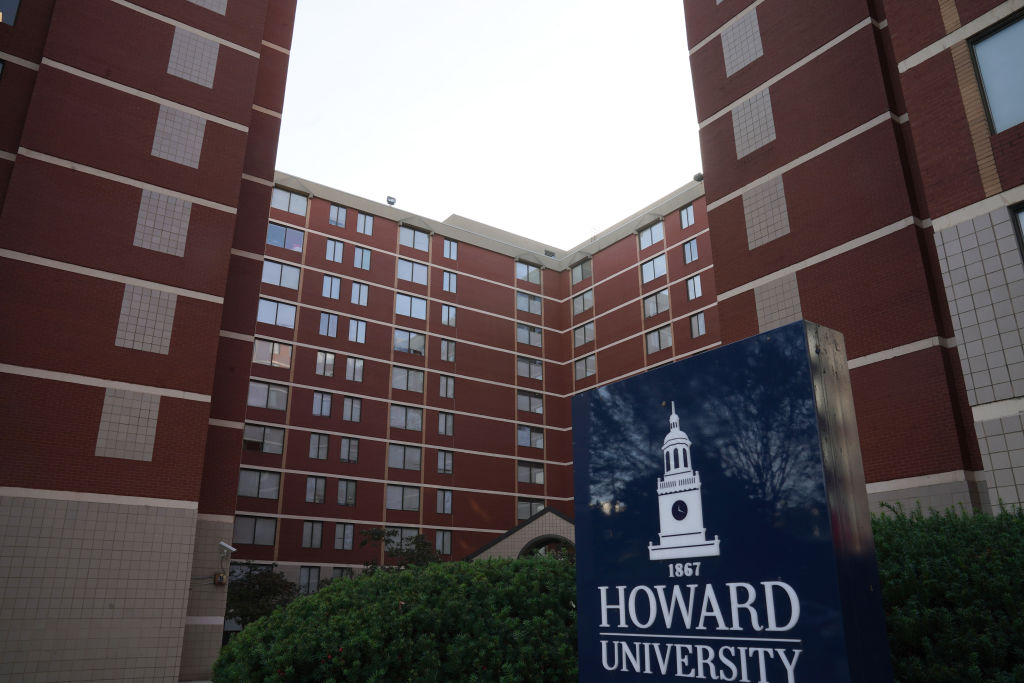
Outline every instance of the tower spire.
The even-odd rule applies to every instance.
[[[676,412],[674,401],[671,402],[672,411],[670,417],[670,428],[676,430],[674,429],[679,429],[679,420],[678,416]]]

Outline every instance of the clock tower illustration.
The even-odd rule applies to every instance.
[[[648,543],[650,560],[660,560],[716,556],[720,556],[719,539],[717,535],[710,541],[706,539],[706,530],[703,523],[700,476],[694,469],[690,454],[691,440],[679,427],[679,419],[672,401],[672,412],[669,419],[670,429],[664,439],[663,448],[664,477],[658,478],[657,488],[660,523],[659,544]]]

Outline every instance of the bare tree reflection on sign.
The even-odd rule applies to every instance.
[[[806,375],[778,372],[771,382],[764,382],[764,373],[746,372],[744,368],[737,368],[741,374],[733,378],[735,390],[706,404],[708,415],[715,418],[719,426],[712,441],[714,450],[722,460],[724,473],[741,481],[748,497],[763,504],[764,513],[779,514],[789,507],[798,507],[811,503],[820,467],[814,448],[817,442],[816,417],[813,401],[807,399]],[[748,366],[792,368],[792,359],[787,358],[795,349],[775,344],[763,344],[747,358]]]
[[[650,482],[659,472],[659,458],[651,456],[660,451],[660,441],[652,441],[647,429],[637,428],[645,424],[645,416],[638,415],[634,405],[629,402],[630,395],[603,387],[596,390],[590,406],[593,427],[590,464],[591,474],[590,505],[608,514],[623,511],[624,492],[635,482]]]

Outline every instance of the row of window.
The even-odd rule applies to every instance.
[[[233,543],[270,546],[274,545],[277,523],[277,519],[271,518],[239,515],[234,518]],[[323,521],[303,521],[303,529],[301,547],[314,549],[323,547]],[[335,550],[352,550],[354,546],[354,524],[345,522],[335,522],[335,537],[333,546]],[[304,567],[300,567],[300,592],[314,592],[319,585],[319,567]],[[409,543],[419,532],[417,528],[397,528],[398,533],[388,536],[388,548]],[[447,530],[435,530],[436,551],[442,555],[451,555],[452,532]],[[339,571],[345,568],[335,568],[335,578],[347,576],[352,572]],[[531,505],[540,504],[539,510],[543,508],[543,502],[520,499],[520,505],[525,502]]]
[[[252,407],[283,411],[287,409],[288,386],[250,379],[247,404]],[[422,432],[424,408],[420,407],[391,404],[389,408],[389,423],[390,427]],[[520,411],[543,414],[543,398],[541,394],[524,390],[517,390],[517,406]],[[335,395],[329,392],[313,390],[312,416],[331,417]],[[361,398],[344,396],[342,406],[342,420],[352,422],[361,422]],[[454,414],[445,412],[438,412],[438,435],[454,436]],[[443,375],[440,386],[441,396],[451,398],[454,394],[454,378]],[[413,386],[419,385],[422,391],[422,372],[414,370],[395,368],[406,372],[397,374],[398,381],[409,383],[410,372],[420,374],[419,379],[413,379]],[[533,437],[529,442],[520,445],[532,445]],[[543,439],[541,430],[541,447]],[[393,385],[396,380],[393,376]]]

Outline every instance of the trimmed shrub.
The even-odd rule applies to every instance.
[[[925,517],[918,508],[909,515],[899,508],[872,520],[886,615],[888,636],[896,680],[902,683],[999,683],[1024,680],[1024,610],[1020,607],[1024,593],[1024,514],[1019,510],[994,516],[983,514],[971,515],[950,511]]]
[[[214,681],[565,681],[577,678],[575,591],[575,566],[568,562],[538,557],[534,558],[432,564],[398,571],[380,571],[346,580],[335,580],[315,594],[304,597],[246,627],[225,646],[214,668]]]

